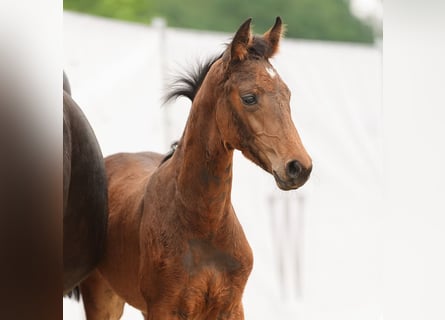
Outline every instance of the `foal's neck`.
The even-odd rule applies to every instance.
[[[174,157],[178,167],[177,182],[178,197],[186,208],[186,213],[194,215],[188,219],[201,232],[205,233],[210,232],[219,227],[229,206],[231,206],[230,198],[232,179],[232,170],[233,150],[227,148],[224,144],[216,122],[216,90],[212,89],[214,84],[211,79],[206,79],[194,100],[184,133]]]

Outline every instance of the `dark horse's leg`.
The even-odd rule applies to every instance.
[[[63,238],[64,294],[70,290],[86,277],[94,269],[102,255],[106,236],[108,212],[107,203],[107,182],[102,153],[93,131],[84,115],[69,94],[64,89],[63,100],[63,169],[64,187]]]

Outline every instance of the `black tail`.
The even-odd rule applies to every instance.
[[[80,288],[81,287],[77,286],[75,287],[64,296],[66,296],[77,301],[78,303],[80,300],[80,295],[81,297]]]

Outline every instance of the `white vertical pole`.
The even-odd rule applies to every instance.
[[[166,27],[167,23],[165,19],[158,17],[152,20],[152,25],[158,32],[158,39],[159,61],[159,68],[160,72],[159,75],[161,86],[161,96],[162,98],[167,86],[167,79],[166,72],[167,68],[166,57],[167,52],[166,37]],[[163,106],[162,115],[162,122],[164,147],[168,150],[172,142],[171,125],[170,107],[167,104]],[[160,101],[161,104],[164,101]]]

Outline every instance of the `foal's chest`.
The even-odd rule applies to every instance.
[[[241,268],[241,262],[237,260],[234,256],[218,248],[206,241],[202,240],[189,240],[189,246],[183,257],[183,265],[185,269],[192,277],[197,276],[206,269],[212,270],[216,273],[222,272],[223,273],[234,273]]]
[[[182,262],[186,277],[185,285],[181,292],[178,314],[179,318],[190,319],[223,319],[228,318],[231,311],[234,307],[241,303],[242,292],[248,277],[249,273],[241,261],[230,254],[219,249],[205,241],[197,240],[190,240],[188,248],[182,258]]]

